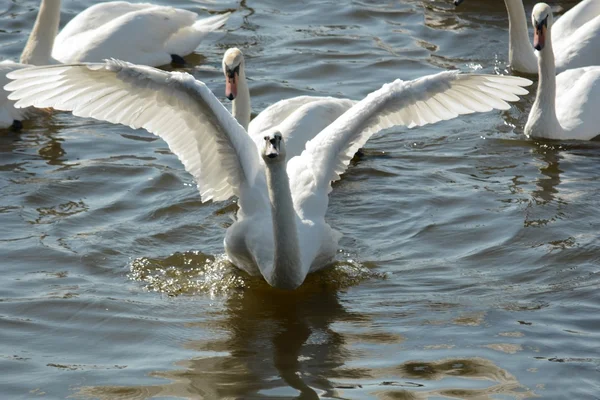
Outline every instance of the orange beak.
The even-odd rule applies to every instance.
[[[230,74],[227,74],[226,78],[226,82],[225,95],[229,100],[232,100],[236,98],[237,94],[237,90],[238,74],[237,72],[234,72]]]
[[[544,48],[545,44],[545,40],[547,29],[546,24],[542,23],[542,24],[535,26],[534,31],[533,47],[537,50],[540,51]]]

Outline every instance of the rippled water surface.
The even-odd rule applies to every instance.
[[[0,391],[2,399],[64,398],[101,399],[261,399],[265,398],[424,399],[596,399],[600,398],[599,183],[600,146],[596,143],[537,142],[523,137],[523,126],[534,95],[528,95],[509,111],[470,116],[413,130],[397,128],[375,135],[333,190],[327,221],[344,234],[336,266],[313,276],[295,293],[281,293],[237,271],[224,258],[222,240],[236,208],[234,201],[202,204],[192,179],[162,141],[147,133],[60,113],[28,121],[22,132],[0,132]],[[238,45],[245,53],[255,113],[280,99],[303,94],[333,95],[358,99],[396,78],[409,79],[448,68],[504,73],[507,54],[507,16],[501,0],[469,1],[456,11],[449,0],[275,1],[209,2],[179,0],[169,3],[201,13],[235,11],[224,30],[210,36],[189,60],[188,71],[205,82],[226,103],[220,63],[225,48]],[[0,5],[0,59],[18,59],[38,10],[36,0],[5,0]],[[94,1],[63,0],[63,24]],[[557,14],[569,9],[574,1],[549,1]]]

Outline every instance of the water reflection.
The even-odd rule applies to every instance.
[[[508,395],[512,399],[524,399],[538,396],[533,392],[522,386],[513,375],[486,359],[476,357],[460,359],[462,358],[445,359],[437,361],[408,361],[393,370],[402,378],[421,381],[426,381],[426,385],[420,385],[424,388],[431,387],[435,389],[423,390],[410,390],[404,389],[392,388],[375,392],[379,399],[400,399],[411,400],[437,398],[474,399],[481,400],[503,398]],[[441,384],[444,380],[452,381],[451,388],[447,384]],[[473,386],[484,386],[488,381],[491,385],[481,388],[473,388]]]
[[[0,130],[0,153],[24,153],[26,154],[35,149],[40,158],[45,161],[48,166],[60,166],[64,165],[64,157],[66,153],[62,145],[64,140],[60,135],[64,127],[63,125],[54,121],[49,112],[44,111],[38,114],[31,120],[24,121],[23,129],[17,131],[10,129]]]
[[[218,362],[220,373],[214,375],[210,382],[205,382],[206,386],[213,387],[220,397],[278,397],[282,396],[301,399],[311,399],[336,396],[334,385],[327,377],[328,371],[344,364],[347,354],[342,336],[330,328],[335,321],[359,320],[364,317],[348,312],[340,303],[336,292],[314,286],[307,287],[300,293],[283,293],[268,288],[246,291],[242,296],[231,298],[228,302],[227,309],[228,316],[221,327],[229,337],[222,342],[222,349],[230,354]],[[206,359],[193,362],[196,371],[204,371],[208,365],[214,366],[214,360]],[[195,350],[205,351],[213,348],[213,343],[199,342],[191,345]]]
[[[559,162],[561,158],[560,149],[542,144],[537,146],[533,147],[533,152],[536,157],[545,164],[539,167],[540,175],[536,180],[537,189],[532,192],[532,194],[535,200],[544,204],[553,201],[558,193],[557,187],[561,182],[560,175],[563,171],[559,167]]]
[[[178,363],[183,369],[151,374],[157,377],[168,378],[171,382],[167,384],[145,387],[90,387],[81,389],[78,395],[104,399],[112,399],[125,394],[130,398],[144,398],[152,396],[168,396],[215,399],[222,398],[282,398],[313,399],[339,397],[335,385],[327,376],[332,370],[345,364],[349,355],[342,335],[334,331],[330,326],[337,321],[360,321],[366,317],[348,311],[340,303],[337,292],[316,285],[304,286],[302,291],[291,293],[277,291],[265,286],[258,288],[247,289],[227,299],[224,318],[209,324],[212,330],[222,331],[216,335],[219,339],[192,341],[185,346],[206,356]],[[198,325],[192,324],[191,329],[198,329]]]
[[[322,286],[316,281],[293,293],[277,291],[264,284],[257,287],[250,287],[231,294],[224,304],[224,309],[213,311],[215,320],[206,320],[206,310],[199,314],[200,322],[190,322],[187,327],[206,337],[207,330],[212,338],[188,341],[184,346],[202,356],[179,362],[175,371],[158,371],[151,373],[152,377],[168,379],[169,383],[146,386],[106,386],[81,388],[75,397],[106,399],[122,398],[137,399],[156,397],[167,397],[205,399],[261,399],[270,398],[301,399],[362,398],[399,399],[423,399],[435,397],[474,399],[490,399],[505,396],[516,399],[535,397],[534,393],[523,387],[514,376],[489,360],[478,357],[447,358],[430,361],[408,360],[395,365],[389,362],[407,353],[398,353],[386,358],[384,366],[359,350],[366,343],[398,349],[398,344],[405,344],[405,338],[376,326],[368,313],[353,312],[339,300],[342,292]]]

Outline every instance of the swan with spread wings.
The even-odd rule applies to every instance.
[[[532,83],[526,79],[508,76],[461,74],[457,71],[447,71],[410,81],[396,80],[369,94],[306,143],[300,155],[287,160],[285,142],[276,127],[265,131],[258,145],[204,84],[187,73],[168,72],[115,60],[102,63],[47,66],[19,70],[8,74],[13,81],[6,86],[19,107],[36,106],[72,111],[74,115],[123,124],[135,128],[144,128],[164,139],[173,153],[178,156],[187,171],[194,177],[203,201],[223,201],[237,195],[239,207],[235,222],[226,230],[224,249],[234,265],[254,275],[262,275],[271,286],[292,290],[303,283],[307,274],[330,264],[335,256],[340,235],[325,222],[331,185],[346,169],[352,156],[374,133],[396,125],[412,127],[454,118],[462,114],[510,108],[506,101],[514,101],[527,92],[523,87]]]

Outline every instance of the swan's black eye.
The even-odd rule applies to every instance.
[[[239,76],[239,71],[240,65],[239,65],[233,69],[226,67],[226,73],[229,78],[234,78],[235,74],[238,74]]]
[[[264,140],[267,141],[270,139],[269,136],[264,136]]]
[[[536,28],[541,31],[541,30],[544,25],[547,29],[548,20],[548,16],[546,16],[542,21],[538,22],[536,20]]]

